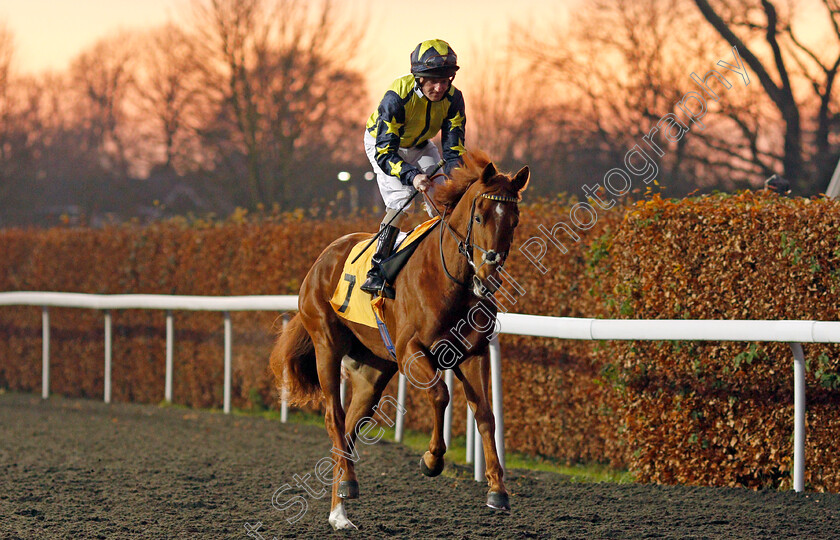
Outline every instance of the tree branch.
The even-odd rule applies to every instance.
[[[781,90],[772,79],[762,64],[751,50],[745,45],[743,41],[730,30],[726,23],[710,5],[707,0],[694,0],[701,12],[707,20],[722,37],[731,45],[736,48],[749,67],[754,71],[763,87],[772,100],[781,108],[784,104],[784,98]]]
[[[780,47],[776,36],[777,32],[778,18],[775,6],[767,0],[762,0],[762,5],[767,17],[767,21],[766,40],[773,51],[774,61],[782,83],[782,91],[792,99],[792,94],[790,81]]]

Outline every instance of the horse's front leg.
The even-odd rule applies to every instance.
[[[446,385],[442,378],[442,373],[432,363],[432,357],[425,347],[415,338],[408,343],[402,364],[402,372],[409,383],[427,392],[427,396],[434,409],[434,425],[428,451],[423,456],[420,463],[421,471],[427,476],[434,477],[441,473],[445,465],[444,456],[446,449],[443,434],[444,414],[449,401],[449,393]]]
[[[495,420],[489,398],[490,367],[489,354],[485,354],[471,357],[454,369],[455,374],[462,381],[466,399],[474,412],[476,424],[482,439],[486,468],[485,474],[489,487],[487,505],[495,509],[510,510],[509,498],[503,480],[504,473],[499,460],[495,440]]]

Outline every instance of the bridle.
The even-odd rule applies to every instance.
[[[442,266],[447,277],[456,284],[467,287],[468,283],[460,281],[449,272],[445,260],[443,248],[443,231],[447,230],[457,243],[458,247],[458,253],[464,256],[469,264],[474,270],[473,281],[474,290],[478,296],[482,296],[493,292],[486,287],[478,276],[479,270],[485,265],[502,267],[510,251],[499,252],[485,249],[472,243],[472,237],[476,206],[479,198],[483,198],[500,202],[509,202],[518,203],[520,198],[513,196],[498,195],[487,193],[479,193],[472,200],[469,220],[466,235],[462,236],[451,226],[446,218],[447,206],[442,214],[429,196],[423,191],[424,199],[436,212],[441,218],[441,224],[439,239],[439,246]],[[476,264],[474,256],[474,249],[482,254],[480,263]]]

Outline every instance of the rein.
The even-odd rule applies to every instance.
[[[472,243],[472,234],[476,205],[479,198],[485,198],[493,201],[518,203],[518,197],[497,195],[486,193],[481,193],[475,196],[472,201],[468,226],[466,236],[462,237],[449,223],[446,219],[446,206],[442,214],[430,197],[424,191],[423,195],[427,203],[441,218],[442,225],[439,237],[439,247],[442,265],[446,276],[456,284],[467,287],[468,283],[460,281],[451,274],[446,265],[443,248],[443,230],[446,229],[458,244],[458,253],[464,256],[474,271],[473,282],[482,292],[487,290],[478,277],[477,273],[485,264],[492,265],[503,265],[508,255],[508,251],[501,253],[491,250],[487,250]],[[482,253],[482,260],[480,264],[476,265],[473,255],[473,250],[477,250]]]

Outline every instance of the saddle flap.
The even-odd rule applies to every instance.
[[[361,291],[358,285],[364,282],[367,273],[371,266],[371,259],[374,251],[372,244],[354,263],[350,263],[370,241],[363,241],[353,247],[348,256],[343,269],[342,276],[337,285],[330,302],[336,313],[342,318],[368,326],[376,328],[377,324],[371,304],[371,296],[367,293]],[[425,222],[412,230],[399,247],[397,252],[382,263],[384,268],[387,264],[388,271],[383,268],[387,281],[392,282],[415,250],[419,242],[432,230],[440,218],[434,218]]]
[[[422,223],[415,231],[414,230],[400,247],[398,251],[387,258],[380,263],[380,267],[382,275],[388,283],[393,284],[400,271],[415,251],[421,240],[430,233],[439,222],[439,218]]]

